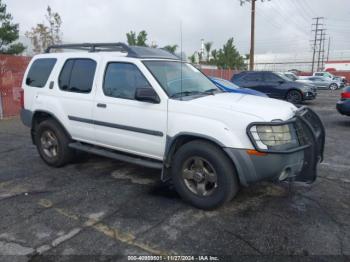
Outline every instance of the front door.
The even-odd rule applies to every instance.
[[[151,86],[156,84],[155,80],[151,78],[149,73],[147,74],[149,78],[145,77],[146,70],[141,62],[129,63],[131,62],[105,62],[104,69],[103,78],[99,82],[93,112],[93,117],[95,125],[96,142],[101,145],[125,152],[162,160],[165,147],[167,120],[167,101],[161,98],[159,104],[139,101],[135,100],[135,92],[137,88],[154,88]]]
[[[274,74],[269,72],[265,73],[264,74],[264,84],[266,92],[270,97],[275,98],[284,98],[285,94],[284,90],[283,90],[282,86],[285,81],[285,80]]]

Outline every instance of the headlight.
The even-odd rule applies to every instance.
[[[310,85],[304,85],[302,89],[305,91],[309,91],[312,90]]]
[[[250,127],[250,132],[257,145],[260,149],[277,149],[281,147],[291,146],[297,146],[298,142],[295,130],[293,124],[284,124],[282,125],[258,125]]]

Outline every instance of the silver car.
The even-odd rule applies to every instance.
[[[310,81],[319,89],[324,89],[335,90],[344,87],[344,83],[341,80],[337,79],[332,79],[325,77],[313,76],[309,76],[307,77],[303,77],[298,80],[301,81],[305,81],[305,83],[309,83]]]
[[[315,88],[316,89],[317,89],[317,85],[316,85],[311,81],[303,78],[297,75],[292,72],[282,72],[281,74],[285,75],[287,77],[293,81],[304,83],[309,85]]]

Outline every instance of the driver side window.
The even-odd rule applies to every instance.
[[[278,82],[282,80],[282,79],[274,74],[270,73],[265,73],[265,81],[270,82]]]
[[[104,95],[117,98],[129,99],[134,100],[135,98],[136,89],[141,88],[151,88],[151,86],[142,73],[136,65],[130,63],[118,62],[113,62],[108,64],[105,73],[103,87]]]

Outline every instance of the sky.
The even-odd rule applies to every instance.
[[[62,29],[64,42],[70,43],[87,42],[126,42],[125,34],[131,30],[136,31],[147,30],[149,43],[154,42],[161,47],[168,44],[181,44],[180,24],[182,24],[182,47],[186,54],[190,55],[201,47],[201,39],[213,43],[213,48],[221,48],[228,38],[233,37],[238,50],[242,54],[249,54],[250,32],[250,4],[241,6],[239,0],[77,0],[3,0],[13,17],[15,22],[20,24],[20,32],[22,36],[36,24],[44,22],[47,5],[60,14],[63,21]],[[350,0],[265,0],[256,3],[256,53],[264,55],[270,58],[275,54],[287,53],[291,56],[299,57],[311,53],[311,44],[312,34],[311,30],[312,18],[318,16],[325,17],[324,22],[327,33],[331,38],[331,51],[340,50],[350,50]]]

